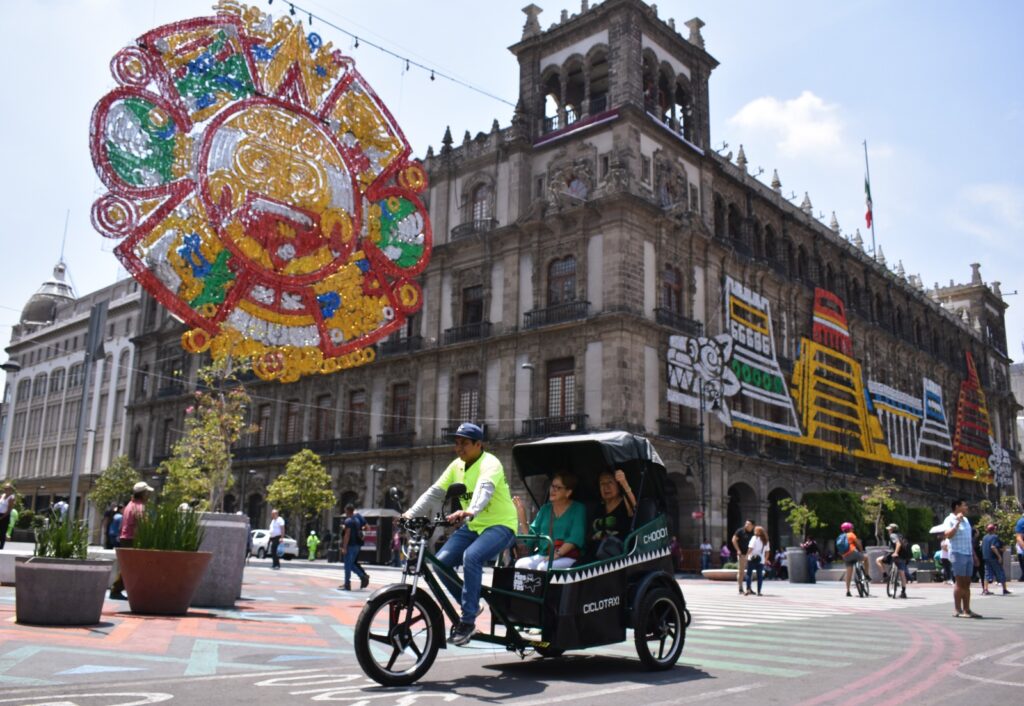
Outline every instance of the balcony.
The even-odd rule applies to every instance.
[[[407,336],[395,339],[388,339],[378,344],[378,354],[382,356],[411,353],[422,349],[423,337],[416,334],[416,336]]]
[[[789,444],[775,440],[770,440],[765,443],[764,452],[769,458],[779,461],[792,462],[794,454]]]
[[[542,308],[524,313],[524,329],[532,329],[564,322],[583,319],[588,316],[590,303],[586,301],[574,301]]]
[[[473,235],[493,231],[498,225],[497,219],[492,218],[485,219],[476,219],[456,226],[451,230],[450,239],[452,242],[469,237]]]
[[[185,392],[185,387],[183,383],[176,382],[162,386],[157,391],[157,398],[167,398],[181,395]]]
[[[662,307],[657,307],[654,311],[657,323],[672,328],[677,331],[696,337],[702,336],[703,331],[702,323],[684,316],[670,309]]]
[[[659,435],[681,440],[692,441],[700,441],[701,435],[701,429],[697,426],[687,425],[660,418],[657,422]]]
[[[597,96],[593,97],[592,96],[589,102],[589,106],[588,115],[595,115],[606,111],[608,107],[608,98],[607,94]]]
[[[232,457],[237,460],[250,459],[268,459],[289,457],[301,450],[307,448],[320,455],[333,455],[339,453],[365,451],[369,450],[369,436],[357,436],[313,441],[271,445],[232,448]]]
[[[381,449],[392,448],[405,448],[412,447],[415,435],[415,431],[407,430],[409,431],[385,432],[377,435],[377,448]]]
[[[522,420],[522,437],[540,437],[558,434],[581,433],[587,431],[586,423],[587,415],[582,414],[538,418]]]
[[[448,329],[443,332],[443,341],[444,345],[449,345],[466,341],[484,339],[490,337],[492,326],[491,322],[487,321],[482,321]]]

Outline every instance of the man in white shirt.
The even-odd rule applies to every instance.
[[[55,517],[58,518],[62,522],[66,521],[66,516],[69,506],[67,502],[62,498],[52,507]]]
[[[6,541],[8,526],[11,519],[11,512],[14,508],[16,498],[16,494],[13,486],[9,483],[7,483],[0,494],[0,549],[3,549]]]
[[[280,570],[280,558],[278,554],[278,547],[284,536],[285,520],[279,514],[277,509],[272,509],[269,530],[269,538],[270,552],[272,559],[272,569]]]
[[[942,524],[943,536],[950,541],[950,561],[955,584],[954,590],[955,618],[981,618],[982,616],[972,611],[970,607],[972,574],[977,558],[973,550],[971,525],[966,516],[968,505],[965,499],[959,497],[951,503],[951,512]]]

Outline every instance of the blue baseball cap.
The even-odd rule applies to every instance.
[[[466,422],[460,424],[452,436],[459,437],[463,437],[475,441],[482,441],[484,436],[483,431],[480,427],[472,423]]]

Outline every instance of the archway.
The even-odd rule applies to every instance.
[[[731,542],[731,536],[748,519],[756,523],[756,516],[757,504],[755,491],[746,483],[741,482],[731,485],[728,491],[729,501],[727,511],[728,525],[726,529],[728,535],[727,539]]]
[[[263,498],[261,494],[254,492],[249,495],[247,499],[247,505],[246,512],[250,522],[251,527],[255,528],[266,526],[262,518],[265,510]]]
[[[223,512],[228,513],[233,513],[237,511],[236,504],[236,497],[232,494],[226,494],[223,499]]]
[[[695,520],[692,516],[693,511],[700,509],[700,503],[696,486],[691,480],[679,473],[669,473],[670,482],[666,488],[666,500],[668,511],[670,534],[676,536],[682,548],[692,550],[698,548],[701,542],[701,520]]]
[[[782,488],[775,488],[768,494],[768,524],[767,531],[773,552],[783,547],[798,544],[803,538],[793,538],[791,529],[785,521],[785,515],[777,503],[786,498],[791,498],[790,493]]]

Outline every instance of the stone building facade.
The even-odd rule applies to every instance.
[[[69,498],[74,447],[84,395],[84,357],[91,308],[98,302],[108,301],[106,324],[102,334],[103,356],[94,361],[87,400],[84,441],[78,489],[80,504],[95,478],[125,449],[125,417],[132,375],[134,348],[131,341],[137,330],[141,286],[129,278],[78,298],[66,280],[66,267],[62,261],[54,268],[54,274],[26,304],[6,349],[8,356],[4,407],[0,417],[0,478],[12,481],[25,499],[26,506],[36,510],[48,508],[58,497]]]
[[[797,208],[783,197],[777,177],[768,187],[748,172],[742,149],[733,161],[712,151],[708,102],[710,76],[718,62],[705,50],[699,18],[679,28],[640,0],[606,0],[541,29],[539,8],[530,4],[521,40],[509,48],[520,65],[520,96],[510,124],[454,140],[449,131],[423,161],[431,182],[425,199],[435,232],[433,259],[422,277],[424,306],[403,331],[378,345],[374,364],[288,384],[251,382],[252,419],[261,429],[235,449],[236,484],[226,509],[244,508],[256,526],[266,521],[265,488],[300,447],[323,455],[340,504],[322,519],[329,523],[347,501],[380,506],[386,487],[397,486],[410,498],[425,489],[454,456],[447,434],[463,419],[485,425],[488,447],[504,461],[516,489],[510,448],[523,439],[576,431],[626,429],[652,437],[669,469],[671,524],[685,547],[723,539],[746,517],[768,526],[774,542],[790,540],[776,502],[817,489],[861,489],[882,473],[897,478],[909,503],[941,508],[951,494],[983,495],[990,453],[999,460],[1003,487],[1020,487],[1015,402],[1010,391],[1002,299],[997,282],[986,286],[976,266],[969,283],[926,290],[921,281],[865,253],[862,244],[813,218],[809,200]],[[180,351],[182,327],[147,297],[142,307],[125,447],[136,464],[150,470],[166,455],[179,432],[198,361]],[[978,437],[984,421],[992,439]]]

